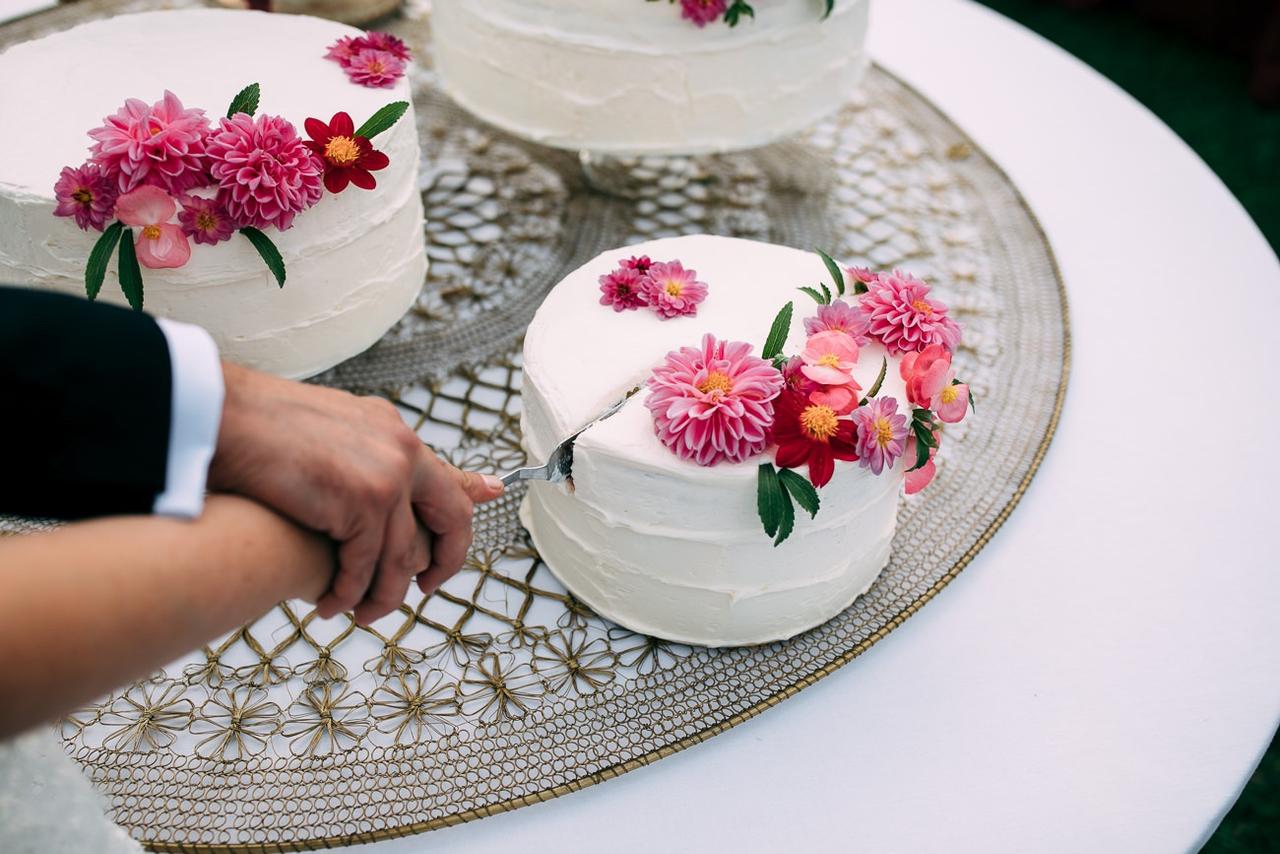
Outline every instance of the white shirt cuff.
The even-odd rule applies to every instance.
[[[190,518],[198,516],[203,508],[209,466],[215,451],[225,390],[224,381],[217,346],[207,332],[198,326],[161,319],[156,320],[167,341],[170,357],[172,382],[171,415],[165,489],[155,500],[153,512],[157,514]]]

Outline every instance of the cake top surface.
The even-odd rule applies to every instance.
[[[390,101],[411,99],[407,77],[390,88],[368,88],[353,84],[339,65],[324,58],[327,45],[344,36],[359,36],[360,30],[327,20],[301,16],[212,9],[131,14],[86,24],[44,38],[14,46],[0,56],[0,77],[10,82],[0,90],[0,116],[6,127],[7,153],[0,161],[0,184],[50,199],[61,168],[85,161],[91,141],[85,133],[116,112],[128,97],[154,103],[169,89],[189,108],[203,108],[213,120],[223,115],[235,94],[252,82],[261,84],[260,114],[279,114],[301,128],[306,117],[328,118],[345,110],[359,123]]]

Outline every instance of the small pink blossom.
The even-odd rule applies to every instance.
[[[199,244],[214,245],[229,239],[234,234],[234,226],[224,207],[214,199],[191,196],[182,199],[182,208],[178,217],[183,233],[192,238]]]
[[[161,101],[151,105],[137,99],[129,99],[117,113],[104,119],[104,125],[88,132],[95,142],[91,149],[93,161],[116,186],[119,193],[126,193],[142,185],[155,185],[175,194],[210,184],[204,146],[211,127],[202,109],[186,109],[175,94],[166,90]]]
[[[804,324],[806,334],[811,335],[826,331],[844,332],[852,336],[859,347],[871,342],[868,334],[869,321],[860,309],[842,300],[836,300],[829,304],[819,306],[816,315],[805,319]]]
[[[356,53],[349,61],[345,68],[347,75],[353,82],[368,88],[392,88],[404,74],[405,62],[389,51],[364,48]]]
[[[906,416],[897,412],[898,401],[892,397],[880,397],[855,410],[852,416],[856,427],[857,447],[860,466],[871,470],[874,474],[879,475],[886,469],[891,469],[896,459],[904,453],[908,433]]]
[[[801,356],[795,356],[788,361],[782,370],[786,387],[799,392],[812,404],[829,407],[837,415],[842,416],[847,414],[857,407],[862,389],[851,375],[846,378],[846,382],[835,385],[826,385],[818,383],[806,376],[803,372],[805,365]]]
[[[677,261],[653,263],[642,283],[642,291],[648,305],[664,319],[696,315],[698,306],[706,297],[709,287],[696,279],[696,271],[685,268]]]
[[[390,33],[378,31],[370,31],[358,40],[360,46],[387,52],[398,58],[407,62],[411,57],[411,52],[403,41]]]
[[[636,309],[646,305],[646,299],[641,289],[643,276],[635,270],[623,266],[599,278],[601,296],[599,301],[601,305],[612,306],[616,312]]]
[[[906,385],[907,399],[910,404],[917,407],[928,408],[932,399],[954,375],[951,369],[951,354],[942,344],[932,344],[920,351],[905,354],[899,367],[900,374]]]
[[[144,266],[153,269],[176,268],[185,265],[190,258],[191,250],[187,237],[179,226],[171,222],[177,211],[177,205],[170,195],[158,187],[145,185],[119,197],[116,204],[116,217],[126,225],[140,228],[135,243],[138,261]]]
[[[953,382],[955,376],[951,376],[946,383],[931,400],[931,407],[940,420],[947,423],[959,423],[965,416],[969,406],[970,395],[968,385],[964,383]]]
[[[879,282],[880,276],[881,275],[865,267],[850,266],[844,268],[846,273],[857,283],[867,286]]]
[[[323,195],[323,164],[298,136],[295,126],[279,116],[260,115],[256,118],[241,113],[221,120],[219,129],[210,136],[208,147],[212,175],[218,184],[217,200],[227,212],[236,228],[247,226],[258,228],[273,226],[282,231],[289,228],[297,214],[313,206]]]
[[[325,54],[325,58],[334,61],[345,68],[358,51],[367,46],[362,38],[350,36],[342,36],[329,46]]]
[[[906,273],[896,270],[892,273],[880,274],[877,281],[868,285],[869,291],[860,297],[861,309],[868,317],[870,334],[879,340],[893,355],[922,350],[932,344],[940,344],[953,351],[960,341],[961,329],[947,314],[947,306],[930,298],[930,286]]]
[[[728,4],[727,0],[681,0],[682,17],[692,22],[701,28],[707,24],[718,20],[725,15]]]
[[[819,384],[833,386],[847,385],[852,379],[851,372],[859,359],[859,348],[853,337],[845,332],[833,331],[823,331],[809,337],[801,357],[803,364],[801,371],[808,378]]]
[[[54,188],[55,197],[58,203],[54,210],[54,215],[64,217],[74,217],[77,226],[86,231],[91,229],[101,231],[112,215],[117,195],[114,186],[95,163],[90,162],[78,167],[63,167]]]
[[[905,494],[912,495],[924,489],[933,479],[936,473],[936,465],[934,461],[938,449],[937,444],[929,450],[929,456],[927,462],[919,468],[914,468],[918,457],[918,449],[917,440],[914,435],[908,435],[903,456],[907,470],[904,477],[905,487]],[[935,442],[939,441],[938,433],[933,433]]]
[[[744,342],[718,341],[710,334],[703,336],[701,347],[685,347],[667,354],[665,361],[655,369],[647,384],[651,390],[645,404],[652,414],[656,435],[663,444],[681,458],[707,467],[722,461],[739,463],[764,451],[769,441],[769,429],[774,419],[773,401],[783,389],[783,377],[769,362],[751,355],[752,346]]]
[[[642,276],[647,275],[653,263],[648,256],[633,256],[621,262],[620,266],[626,269],[634,270]]]

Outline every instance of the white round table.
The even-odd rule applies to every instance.
[[[1042,222],[1060,259],[1071,302],[1074,360],[1065,415],[1045,464],[1011,520],[962,575],[919,613],[852,664],[765,714],[708,742],[613,781],[540,805],[428,834],[359,847],[374,854],[438,851],[864,850],[869,851],[1177,851],[1198,849],[1229,809],[1272,736],[1280,716],[1280,568],[1273,543],[1280,467],[1271,430],[1280,420],[1275,371],[1280,368],[1280,265],[1251,220],[1214,175],[1170,130],[1114,85],[1043,39],[968,0],[877,0],[871,48],[875,59],[938,104],[1006,169]]]

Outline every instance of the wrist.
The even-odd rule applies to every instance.
[[[222,364],[224,388],[223,404],[217,441],[209,472],[209,486],[212,491],[237,492],[239,461],[243,455],[244,440],[252,410],[248,400],[252,394],[251,388],[255,372],[225,360]]]

